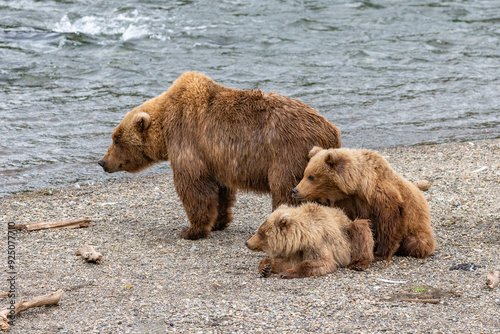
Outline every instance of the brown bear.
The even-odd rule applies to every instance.
[[[180,76],[167,91],[129,112],[111,134],[113,142],[99,163],[106,172],[138,172],[158,162],[170,160],[175,187],[188,216],[190,227],[183,230],[180,236],[186,239],[197,239],[205,237],[213,230],[222,230],[228,226],[232,218],[232,208],[237,190],[271,193],[273,209],[284,203],[298,205],[297,201],[291,198],[290,191],[301,178],[308,161],[308,153],[313,146],[340,147],[340,130],[315,110],[301,101],[273,93],[265,93],[259,90],[241,90],[229,88],[216,83],[206,76],[195,72],[187,72]]]
[[[292,190],[292,196],[297,199],[315,201],[328,205],[341,208],[352,219],[358,218],[369,219],[374,233],[375,241],[375,260],[390,260],[393,254],[423,258],[427,257],[434,251],[435,243],[432,233],[429,208],[425,198],[418,188],[393,170],[382,156],[373,151],[362,149],[323,149],[315,146],[310,152],[311,159],[304,172],[304,177],[296,188]]]
[[[259,265],[259,272],[263,277],[267,277],[272,273],[279,274],[281,278],[299,278],[324,275],[335,272],[339,267],[350,267],[357,270],[364,270],[368,268],[373,259],[373,252],[374,242],[368,219],[351,221],[340,209],[328,207],[315,203],[307,203],[298,207],[280,206],[261,225],[258,230],[245,244],[251,251],[263,251],[272,258],[263,258]]]

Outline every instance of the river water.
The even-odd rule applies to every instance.
[[[129,176],[121,173],[108,175],[96,164],[111,142],[110,133],[128,110],[161,93],[184,71],[195,70],[206,74],[222,84],[236,88],[272,91],[299,99],[315,108],[341,129],[343,146],[377,149],[400,146],[494,138],[500,137],[500,4],[499,0],[443,1],[396,0],[392,1],[276,1],[238,0],[198,1],[49,1],[17,0],[0,2],[0,196],[31,190],[75,186]],[[160,164],[148,173],[161,173],[168,169],[168,164]]]

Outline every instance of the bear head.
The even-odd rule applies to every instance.
[[[253,251],[262,251],[273,257],[287,257],[299,252],[303,245],[302,230],[302,225],[299,220],[295,217],[296,208],[291,208],[285,205],[281,205],[262,223],[255,234],[250,238],[245,243],[248,248]]]
[[[304,172],[303,178],[292,192],[292,197],[300,200],[311,201],[323,201],[327,199],[334,202],[355,194],[358,187],[360,178],[356,162],[353,158],[351,150],[342,148],[340,149],[324,149],[315,146],[309,153],[310,160]]]
[[[149,101],[127,113],[125,117],[112,133],[112,143],[104,156],[98,163],[106,172],[111,173],[121,171],[135,173],[147,168],[161,160],[167,160],[164,147],[165,143],[161,131],[161,126],[155,124],[154,113],[154,108],[149,107],[155,103],[153,101]]]

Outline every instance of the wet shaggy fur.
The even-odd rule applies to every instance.
[[[375,236],[375,260],[390,260],[393,254],[423,258],[428,256],[435,250],[435,244],[430,223],[430,211],[425,198],[417,187],[392,170],[387,161],[376,152],[362,149],[349,149],[345,148],[324,150],[316,146],[310,153],[311,159],[304,172],[304,177],[298,185],[292,192],[295,198],[305,200],[315,200],[328,205],[341,208],[351,219],[358,218],[369,219]]]
[[[298,204],[290,195],[290,191],[301,178],[308,161],[308,152],[313,146],[340,147],[340,131],[316,111],[301,101],[273,93],[228,88],[216,83],[206,76],[195,72],[187,72],[180,76],[166,92],[129,112],[112,133],[113,142],[99,163],[106,172],[138,172],[158,162],[170,160],[175,186],[188,216],[190,227],[183,230],[180,236],[187,239],[205,238],[212,230],[222,230],[228,226],[232,218],[232,210],[237,190],[271,193],[273,209],[284,203]]]
[[[374,242],[368,220],[359,220],[351,221],[340,209],[327,207],[314,203],[307,203],[297,207],[290,207],[286,205],[282,205],[272,213],[260,227],[254,236],[247,240],[246,244],[248,248],[254,251],[262,251],[271,257],[262,260],[259,265],[259,273],[266,278],[272,273],[278,274],[283,278],[299,278],[324,275],[335,272],[339,267],[350,267],[357,270],[363,270],[368,268],[373,259],[373,252]]]

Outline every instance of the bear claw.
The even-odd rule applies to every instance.
[[[288,279],[289,278],[287,274],[283,272],[279,274],[280,278],[284,279]]]
[[[262,268],[261,273],[261,277],[267,278],[268,277],[271,275],[271,264],[267,264]]]

